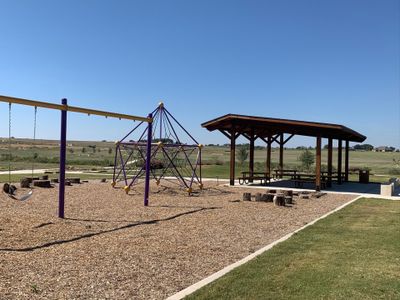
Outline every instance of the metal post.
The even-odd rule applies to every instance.
[[[230,155],[230,185],[232,186],[234,185],[235,177],[235,141],[236,139],[235,134],[235,129],[236,128],[232,127],[231,132],[231,136]]]
[[[272,140],[271,136],[268,136],[267,151],[266,169],[266,173],[268,173],[268,176],[271,177],[271,145],[272,143],[271,138]]]
[[[321,189],[321,137],[318,136],[316,139],[316,172],[315,170],[316,181],[315,183],[316,191],[320,191]]]
[[[328,160],[327,158],[328,168],[327,187],[331,187],[332,185],[332,161],[333,145],[332,138],[329,138],[328,141]]]
[[[337,170],[338,178],[337,182],[339,185],[342,184],[342,141],[340,138],[338,141],[338,163]]]
[[[152,122],[149,122],[148,125],[147,145],[146,160],[146,165],[145,184],[144,202],[144,206],[148,206],[149,197],[150,185],[150,175],[151,169],[150,171],[151,166],[150,161],[151,157],[151,153],[152,133]],[[151,112],[148,116],[149,119],[153,118]]]
[[[345,142],[345,182],[348,182],[349,180],[349,142],[347,139]]]
[[[202,189],[202,168],[201,170],[202,162],[202,156],[201,147],[199,147],[199,170],[200,184]]]
[[[160,124],[160,137],[159,137],[161,142],[163,142],[162,131],[163,124],[162,123],[162,116],[163,108],[163,104],[160,104],[160,112],[159,110],[160,114],[159,116]],[[156,132],[156,129],[155,130]]]
[[[284,140],[284,136],[283,132],[280,136],[280,140],[279,145],[280,145],[279,152],[279,164],[280,174],[279,178],[282,178],[283,171],[283,152]]]
[[[253,182],[253,179],[252,179],[254,171],[254,141],[255,143],[254,135],[254,131],[253,128],[250,137],[250,146],[249,153],[250,151],[249,160],[249,169],[250,177],[249,182]]]
[[[58,214],[59,218],[64,218],[64,214],[65,192],[65,180],[66,158],[66,145],[67,123],[67,110],[61,110],[61,123],[60,146],[60,159],[59,182],[59,210]],[[62,99],[62,105],[67,107],[67,99]]]

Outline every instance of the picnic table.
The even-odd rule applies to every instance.
[[[250,182],[252,182],[254,180],[260,180],[261,184],[266,185],[268,181],[269,183],[271,178],[270,179],[269,173],[261,172],[241,172],[242,176],[237,179],[239,179],[239,183],[240,185],[247,184]]]
[[[287,176],[292,177],[296,175],[298,171],[294,169],[274,169],[275,174],[274,177],[275,178],[282,178],[283,176]]]
[[[296,188],[297,187],[303,187],[304,183],[314,183],[315,185],[316,179],[316,175],[314,174],[300,173],[298,173],[292,177],[292,181],[294,182]],[[324,176],[321,176],[321,188],[326,188],[326,184],[328,176],[328,175]]]
[[[332,172],[332,174],[333,175],[329,176],[327,171],[321,171],[321,178],[331,178],[332,181],[333,179],[337,180],[339,179],[339,175],[338,172]],[[345,181],[345,172],[343,172],[342,171],[341,176],[342,181]]]

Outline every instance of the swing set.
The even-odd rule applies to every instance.
[[[15,190],[11,184],[11,166],[12,152],[11,141],[12,137],[11,133],[12,121],[12,104],[10,101],[9,105],[8,118],[8,173],[8,183],[5,184],[4,192],[6,192],[8,196],[13,199],[23,201],[27,200],[33,195],[33,190],[31,189],[25,194],[20,197],[14,196],[14,190]],[[36,135],[37,113],[37,108],[35,105],[34,110],[34,114],[33,137],[33,145],[36,141]],[[33,180],[34,174],[34,170],[36,157],[34,156],[32,161],[32,165],[31,180]]]
[[[13,195],[11,187],[11,108],[12,104],[17,104],[34,107],[34,117],[33,140],[36,141],[36,129],[37,107],[62,111],[61,112],[60,152],[59,179],[59,191],[58,218],[64,218],[65,196],[65,182],[66,160],[66,155],[67,119],[67,112],[73,112],[87,114],[88,116],[93,115],[123,119],[148,123],[147,151],[145,159],[145,182],[144,205],[147,206],[148,202],[150,187],[149,181],[150,179],[150,156],[153,118],[151,113],[146,117],[137,116],[110,112],[90,109],[73,106],[69,106],[67,103],[67,99],[62,99],[62,105],[45,102],[5,96],[0,95],[0,102],[9,103],[9,123],[8,150],[9,154],[8,171],[8,182],[9,180],[8,196],[14,199],[22,201],[29,199],[33,193],[32,189],[26,194],[19,198]],[[35,157],[32,163],[32,177],[33,179]]]

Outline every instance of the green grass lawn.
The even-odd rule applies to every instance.
[[[270,250],[184,299],[400,299],[400,201],[395,201],[372,199],[360,199],[342,210],[324,219],[296,234],[286,241],[274,247]]]

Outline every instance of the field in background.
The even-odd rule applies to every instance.
[[[70,170],[86,170],[93,171],[106,170],[114,164],[115,144],[111,142],[68,141],[67,154],[67,165]],[[11,162],[12,170],[31,169],[33,157],[36,157],[35,162],[35,168],[39,169],[58,168],[59,146],[58,141],[38,140],[34,143],[28,139],[12,139],[12,153]],[[400,172],[400,168],[395,166],[393,159],[400,160],[400,152],[393,153],[350,151],[350,168],[369,168],[372,174],[371,181],[382,182],[395,175],[396,170]],[[207,146],[202,150],[203,172],[203,177],[224,178],[229,178],[229,158],[230,152],[229,147]],[[303,150],[287,149],[284,152],[284,168],[299,169],[301,164],[298,158]],[[8,162],[9,158],[8,149],[8,139],[0,139],[0,171],[4,171],[8,170]],[[266,149],[255,149],[255,169],[259,171],[264,171],[265,167]],[[279,160],[279,150],[275,147],[272,151],[272,166],[276,167]],[[242,167],[237,162],[236,172],[236,176],[239,176],[241,171],[247,170],[248,166],[247,160]],[[323,169],[327,162],[327,150],[322,150],[322,159]],[[334,169],[337,164],[337,153],[334,149],[333,158],[333,163]],[[353,175],[350,179],[357,180],[357,176]],[[313,152],[316,150],[309,150]]]

